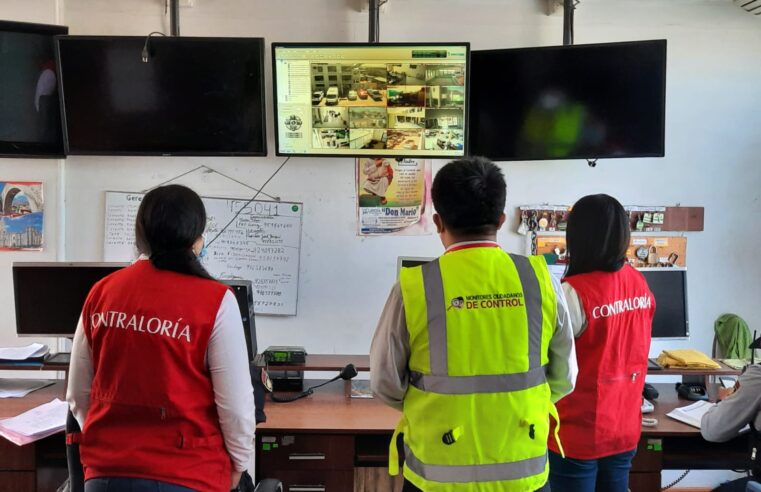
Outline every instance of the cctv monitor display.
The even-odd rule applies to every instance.
[[[689,327],[687,303],[686,270],[671,268],[657,268],[659,269],[641,270],[656,301],[656,307],[652,327],[652,337],[657,338],[689,338]]]
[[[64,115],[66,150],[68,154],[121,155],[266,155],[265,116],[263,69],[263,38],[139,37],[106,37],[72,36],[58,38],[58,46]]]
[[[332,156],[454,157],[465,155],[468,129],[468,43],[434,44],[304,44],[274,43],[273,48],[273,66],[277,155]]]
[[[666,40],[483,51],[474,51],[471,56],[470,153],[500,161],[521,160],[578,159],[637,157],[663,157],[665,152]]]
[[[84,303],[92,287],[100,280],[112,273],[124,268],[127,264],[113,263],[14,263],[12,267],[13,285],[15,302],[17,335],[22,336],[52,336],[73,337]]]
[[[58,72],[55,61],[54,36],[68,33],[68,28],[64,26],[45,25],[0,21],[0,157],[63,157],[63,147],[60,108],[57,85]]]

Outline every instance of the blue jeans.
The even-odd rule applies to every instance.
[[[549,451],[550,469],[550,483],[553,490],[565,492],[627,492],[632,459],[636,453],[636,449],[631,451],[594,460],[580,460],[569,458],[563,458],[558,454]]]
[[[170,483],[152,480],[133,478],[94,478],[85,481],[85,492],[195,492],[193,489]]]

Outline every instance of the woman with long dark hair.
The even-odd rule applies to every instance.
[[[200,262],[207,213],[199,196],[184,186],[172,185],[155,188],[144,196],[136,220],[136,243],[142,257],[132,265],[97,282],[86,300],[74,339],[67,397],[71,410],[83,430],[80,446],[81,460],[85,470],[85,492],[159,491],[166,492],[206,491],[225,492],[237,486],[242,471],[247,469],[253,453],[255,410],[242,323],[236,299],[227,287],[211,278]]]
[[[560,417],[560,439],[566,455],[563,459],[553,439],[549,440],[551,489],[566,492],[627,492],[628,476],[640,436],[642,392],[646,373],[655,301],[642,274],[627,264],[626,252],[630,241],[630,227],[628,215],[617,200],[606,194],[584,196],[573,207],[569,217],[566,236],[569,261],[563,284],[575,337],[579,371],[575,391],[557,404]]]

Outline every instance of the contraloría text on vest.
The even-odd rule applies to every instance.
[[[614,316],[625,312],[651,308],[652,302],[650,296],[645,295],[643,296],[636,297],[620,300],[618,300],[608,304],[604,304],[600,306],[595,306],[592,310],[592,316],[596,319]]]
[[[169,320],[162,320],[156,317],[147,317],[143,315],[130,315],[126,313],[115,311],[109,311],[105,312],[91,313],[90,320],[93,331],[99,328],[116,328],[135,331],[154,335],[165,336],[174,339],[182,339],[189,343],[191,342],[190,326],[182,322],[182,318],[175,321]]]

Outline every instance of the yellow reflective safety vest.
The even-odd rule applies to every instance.
[[[390,474],[398,474],[397,433],[403,433],[405,459],[403,473],[405,478],[424,491],[476,491],[480,492],[535,491],[546,483],[548,475],[547,445],[550,415],[557,416],[545,375],[549,342],[555,330],[557,299],[544,258],[509,255],[491,242],[451,251],[422,266],[401,269],[400,280],[411,352],[409,362],[410,382],[404,401],[402,418],[390,446]]]

